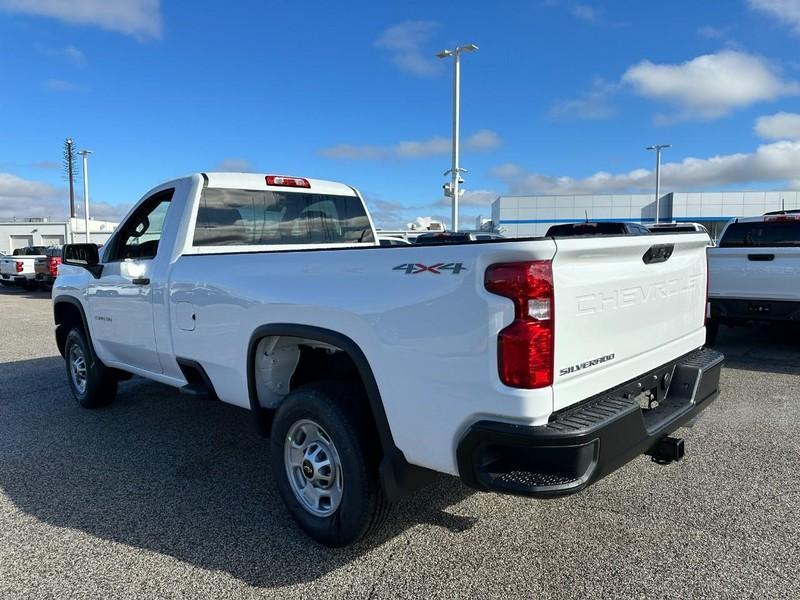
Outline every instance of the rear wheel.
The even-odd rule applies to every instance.
[[[64,353],[66,362],[67,376],[72,394],[80,406],[91,409],[103,407],[111,403],[115,397],[117,390],[117,381],[112,374],[94,355],[90,348],[83,332],[80,328],[75,327],[67,334]]]
[[[309,536],[326,546],[339,547],[351,544],[378,527],[389,512],[390,504],[383,494],[378,477],[376,457],[380,456],[370,420],[365,412],[365,399],[360,389],[342,382],[327,382],[302,386],[289,395],[278,410],[273,423],[271,442],[271,462],[278,489],[292,517]]]

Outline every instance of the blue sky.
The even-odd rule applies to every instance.
[[[467,169],[463,218],[489,212],[488,205],[498,194],[650,191],[653,185],[651,143],[672,143],[664,155],[663,190],[781,188],[800,184],[800,0],[739,0],[657,3],[622,0],[612,3],[561,0],[494,3],[461,1],[454,13],[452,3],[418,2],[162,2],[153,0],[0,0],[0,218],[66,214],[67,192],[59,164],[62,142],[68,135],[93,152],[90,167],[95,216],[116,216],[159,181],[189,172],[229,168],[342,180],[363,190],[380,225],[395,226],[420,217],[450,214],[440,192],[449,163],[451,64],[433,57],[440,49],[474,41],[481,50],[463,57],[462,162]]]

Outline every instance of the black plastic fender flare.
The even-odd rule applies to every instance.
[[[247,355],[247,382],[250,406],[261,434],[268,437],[271,415],[259,405],[255,376],[255,355],[259,341],[265,337],[280,336],[307,338],[337,347],[346,352],[355,364],[364,385],[383,452],[383,456],[379,467],[379,471],[384,491],[389,498],[393,500],[425,485],[433,480],[437,474],[431,470],[408,463],[400,449],[395,445],[378,386],[372,370],[366,357],[357,343],[344,334],[328,329],[315,326],[287,323],[264,324],[256,328],[250,336]]]

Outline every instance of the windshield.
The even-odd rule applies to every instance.
[[[742,222],[730,224],[719,243],[719,247],[795,247],[800,246],[800,220]]]

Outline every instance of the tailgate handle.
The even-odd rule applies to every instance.
[[[642,259],[645,264],[649,264],[666,262],[671,256],[674,250],[674,244],[658,244],[650,247],[643,256]]]
[[[748,260],[753,261],[772,261],[776,258],[774,254],[748,254]]]

